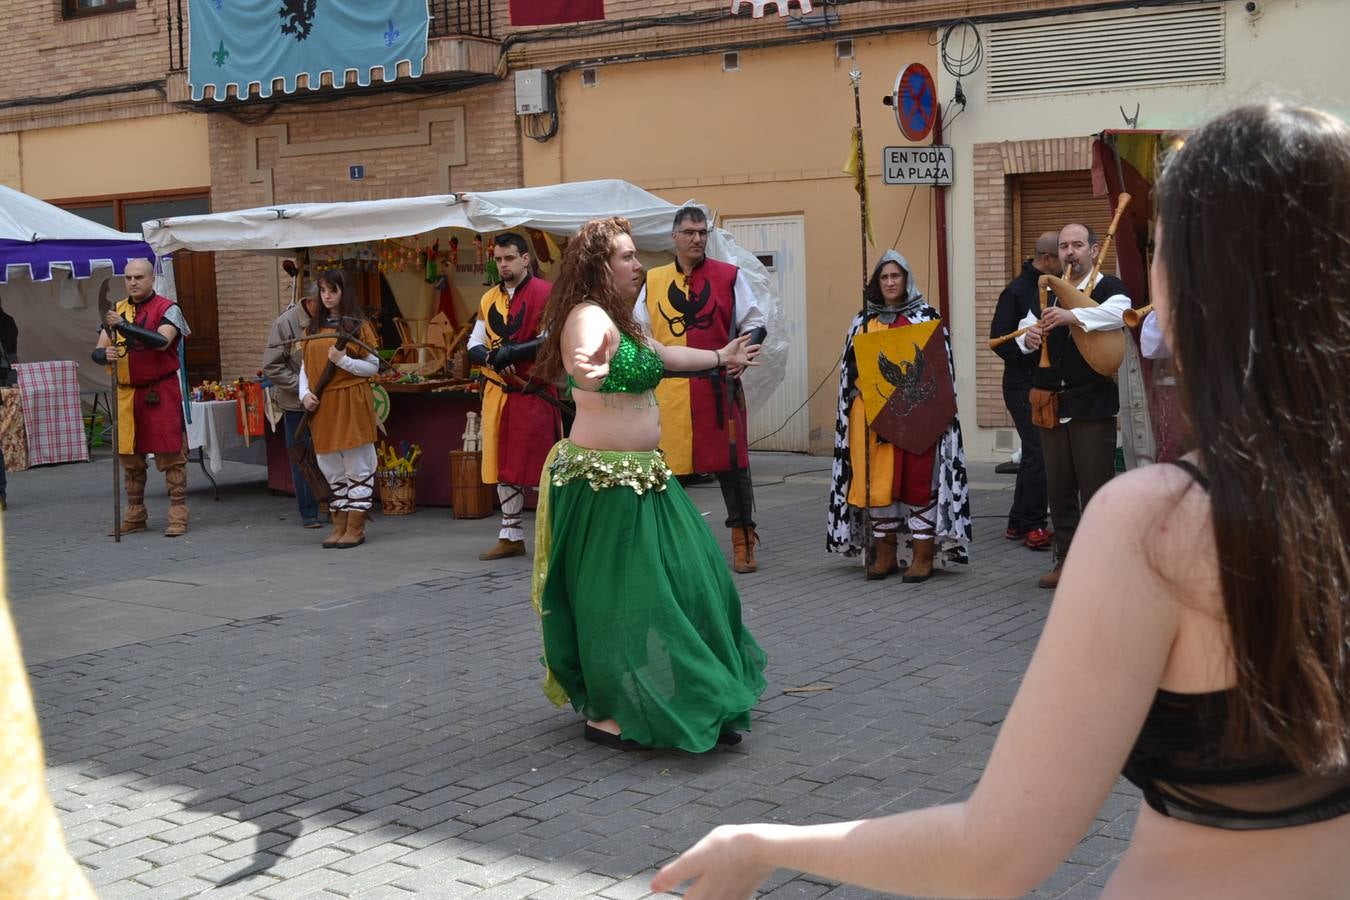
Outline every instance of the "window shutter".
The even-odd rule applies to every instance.
[[[1014,176],[1013,182],[1014,202],[1013,268],[1010,277],[1015,276],[1024,261],[1034,255],[1035,242],[1045,231],[1057,231],[1066,224],[1077,222],[1094,228],[1099,241],[1104,241],[1112,217],[1107,197],[1093,196],[1091,172],[1084,170]],[[1116,274],[1114,242],[1102,262],[1101,271],[1106,274]]]
[[[988,32],[989,61],[986,87],[990,100],[1151,86],[1224,82],[1225,74],[1224,8],[1219,4],[1196,7],[1129,11],[1111,15],[1075,16],[1047,21],[1042,19],[991,26]]]

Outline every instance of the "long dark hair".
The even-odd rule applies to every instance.
[[[366,322],[364,314],[358,302],[351,274],[339,269],[331,269],[320,273],[316,280],[317,284],[338,292],[340,297],[338,307],[331,311],[323,304],[320,296],[319,307],[306,330],[306,334],[314,334],[326,327],[325,323],[333,317],[349,318],[363,326]],[[347,327],[350,331],[352,323],[348,322]]]
[[[609,262],[619,235],[631,235],[631,225],[625,217],[612,217],[588,221],[568,243],[563,253],[558,277],[554,284],[541,321],[540,329],[548,334],[531,371],[532,375],[544,380],[556,379],[562,375],[561,342],[563,327],[571,310],[583,302],[593,302],[604,310],[622,333],[639,342],[644,339],[633,313],[633,302],[622,298],[615,286]]]
[[[1231,746],[1275,745],[1304,772],[1330,771],[1345,767],[1350,740],[1350,457],[1350,160],[1350,127],[1336,117],[1308,109],[1268,103],[1235,109],[1197,131],[1169,164],[1157,187],[1161,271],[1170,307],[1171,341],[1181,373],[1183,403],[1203,467],[1208,475],[1222,590],[1237,675],[1238,702],[1230,708]]]

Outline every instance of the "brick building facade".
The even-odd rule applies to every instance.
[[[906,143],[879,102],[903,62],[923,59],[939,78],[939,100],[946,106],[954,87],[941,65],[939,39],[958,17],[991,39],[990,24],[1129,14],[1134,2],[1075,3],[1070,0],[849,0],[819,5],[804,21],[793,4],[791,17],[731,15],[729,0],[607,0],[605,21],[554,27],[511,28],[507,0],[431,0],[432,29],[423,76],[382,87],[333,89],[228,102],[190,102],[185,71],[187,1],[115,0],[72,16],[88,0],[14,0],[6,23],[10,64],[0,75],[0,181],[68,206],[110,206],[120,223],[134,228],[128,204],[193,203],[218,211],[276,203],[376,198],[510,187],[586,177],[626,177],[676,203],[697,195],[731,218],[799,217],[805,219],[808,305],[801,324],[809,386],[827,381],[858,285],[857,252],[836,251],[834,233],[857,232],[847,181],[838,171],[848,145],[834,137],[839,110],[852,103],[838,84],[859,60],[865,72],[864,108],[878,253],[894,240],[910,257],[928,295],[937,300],[936,197],[921,187],[916,199],[880,184],[881,146]],[[984,94],[982,72],[965,79],[970,104],[947,139],[957,147],[956,186],[943,205],[953,230],[948,242],[952,333],[962,411],[969,431],[989,430],[966,443],[975,458],[989,458],[1006,426],[998,385],[999,363],[983,346],[994,299],[1014,267],[1011,185],[1021,173],[1081,171],[1084,136],[1106,125],[1130,91],[1075,96],[1072,116],[1019,117],[1019,109],[1043,110],[1054,98],[1000,99]],[[283,303],[285,282],[273,257],[221,252],[214,257],[213,318],[219,319],[218,369],[226,377],[253,372],[267,325]],[[740,103],[753,127],[726,127],[703,142],[716,150],[650,165],[661,144],[668,90],[675,97],[685,80],[701,85],[703,103]],[[514,115],[513,71],[543,67],[558,88],[557,139],[527,140],[538,121]],[[820,389],[806,405],[813,452],[829,452],[833,391]],[[764,165],[729,148],[756,143],[778,146],[818,145],[800,161]],[[1248,35],[1237,33],[1238,12],[1229,12],[1229,42],[1257,45],[1261,29],[1283,20],[1275,9]],[[1143,94],[1146,105],[1165,95],[1168,108],[1186,108],[1185,92]],[[745,64],[718,82],[729,52]],[[788,102],[810,81],[806,107]],[[605,109],[600,97],[625,97],[621,106]],[[1150,7],[1209,7],[1217,4],[1162,3]],[[768,118],[755,113],[782,103],[782,113]],[[144,134],[155,134],[154,147],[137,146]],[[603,135],[593,148],[579,134]],[[1042,122],[1028,133],[1022,119]],[[1226,12],[1242,5],[1218,0]]]

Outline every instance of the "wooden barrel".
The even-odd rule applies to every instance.
[[[494,492],[492,486],[484,484],[481,479],[481,451],[450,451],[451,500],[454,519],[483,518],[492,514],[494,507]]]

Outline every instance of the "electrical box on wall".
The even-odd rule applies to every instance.
[[[527,115],[554,112],[551,82],[548,75],[543,69],[536,68],[515,71],[515,99],[517,115]]]

